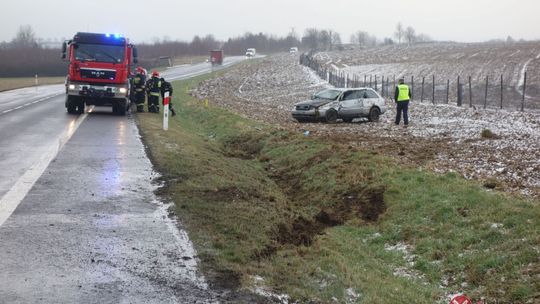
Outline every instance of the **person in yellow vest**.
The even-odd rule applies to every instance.
[[[411,97],[411,93],[408,85],[405,84],[403,78],[398,80],[398,85],[396,88],[395,93],[395,97],[394,99],[397,105],[395,122],[396,126],[400,124],[401,117],[401,113],[403,113],[404,128],[408,126],[408,108]]]

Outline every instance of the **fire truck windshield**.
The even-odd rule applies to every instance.
[[[74,54],[76,60],[85,61],[91,61],[113,63],[119,63],[123,62],[125,53],[124,51],[125,47],[118,45],[91,44],[84,43],[78,43],[74,45]]]

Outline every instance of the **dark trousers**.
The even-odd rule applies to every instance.
[[[408,111],[409,101],[399,101],[398,103],[397,101],[397,106],[395,122],[396,125],[399,125],[401,118],[401,114],[403,111],[403,116],[404,124],[407,125],[408,125]]]
[[[159,96],[148,95],[148,111],[151,112],[158,113],[159,111]]]
[[[143,112],[144,109],[145,95],[144,91],[140,91],[135,93],[135,102],[137,107],[137,111],[139,112]]]

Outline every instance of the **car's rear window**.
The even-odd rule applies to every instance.
[[[334,100],[340,95],[341,91],[337,90],[328,89],[328,90],[321,91],[314,95],[314,99],[325,99]]]
[[[373,91],[369,90],[366,90],[367,95],[368,97],[366,98],[379,98],[378,94]]]

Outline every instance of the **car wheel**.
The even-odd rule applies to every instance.
[[[379,120],[380,114],[380,110],[378,108],[374,107],[370,109],[369,115],[368,117],[369,121],[374,122],[380,121]]]
[[[326,117],[325,115],[326,121],[326,122],[331,123],[335,123],[337,121],[338,115],[337,111],[333,109],[328,109],[330,110],[326,111]]]

